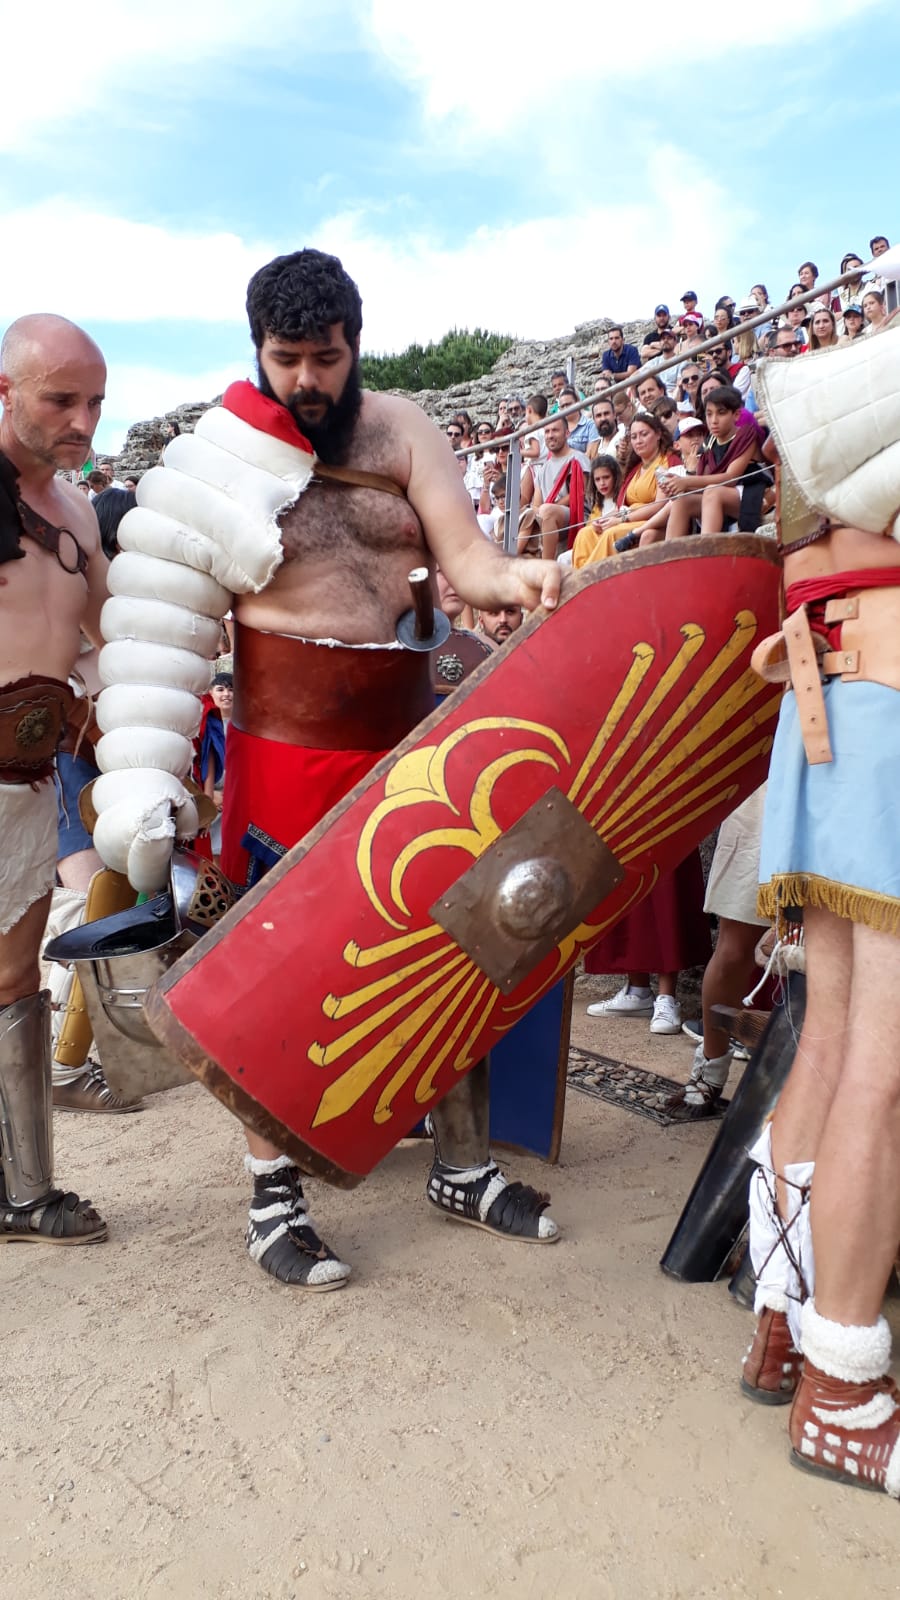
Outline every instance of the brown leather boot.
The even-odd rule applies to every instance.
[[[802,1358],[793,1341],[786,1314],[766,1307],[761,1312],[753,1339],[743,1360],[743,1368],[740,1386],[743,1393],[757,1403],[772,1406],[789,1404],[793,1398],[799,1381],[802,1365]]]
[[[77,1077],[66,1083],[52,1083],[52,1101],[54,1110],[110,1114],[121,1114],[145,1109],[141,1098],[128,1099],[119,1095],[110,1087],[100,1064],[88,1059],[83,1070]]]
[[[810,1300],[803,1309],[801,1333],[806,1358],[789,1420],[793,1464],[801,1469],[848,1485],[881,1490],[900,1499],[900,1392],[886,1373],[890,1358],[890,1331],[883,1317],[873,1327],[845,1326],[820,1317]]]

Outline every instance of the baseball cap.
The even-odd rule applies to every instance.
[[[689,324],[698,328],[703,326],[703,318],[697,313],[686,313],[679,319],[682,324]]]
[[[851,314],[855,314],[861,317],[863,316],[862,307],[856,303],[849,303],[844,309],[844,315]]]
[[[688,432],[699,430],[704,430],[704,424],[698,417],[694,417],[689,415],[686,415],[678,419],[678,435],[680,436]]]
[[[690,299],[697,303],[698,297],[695,291],[689,290],[684,293],[681,297],[682,304],[686,300]]]
[[[654,316],[664,312],[667,316],[670,314],[668,305],[661,303],[655,307]]]

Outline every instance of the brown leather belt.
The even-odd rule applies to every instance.
[[[315,749],[389,750],[435,707],[427,653],[397,648],[330,645],[235,624],[233,726],[251,735]]]
[[[58,680],[30,675],[0,687],[0,784],[34,783],[52,773],[55,753],[75,696],[69,685]]]
[[[875,682],[900,691],[900,586],[852,591],[827,601],[824,616],[827,625],[841,623],[841,649],[831,651],[822,636],[811,631],[805,606],[800,606],[785,622],[782,631],[762,641],[750,658],[754,670],[769,682],[783,682],[795,690],[803,743],[810,765],[832,761],[821,677],[839,676],[843,682]]]
[[[75,699],[74,703],[57,750],[57,754],[64,753],[78,758],[98,770],[94,750],[101,736],[101,731],[97,723],[94,700],[89,696],[85,695]]]

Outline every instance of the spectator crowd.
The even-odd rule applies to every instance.
[[[483,532],[502,543],[507,503],[515,488],[508,483],[509,436],[523,427],[543,428],[523,439],[516,525],[518,553],[559,559],[578,568],[638,546],[698,533],[757,531],[774,511],[774,475],[766,449],[768,431],[754,394],[754,375],[759,358],[792,359],[869,338],[889,324],[884,278],[865,271],[862,257],[850,251],[840,261],[840,275],[855,274],[834,293],[825,293],[775,316],[765,283],[756,283],[740,301],[723,293],[707,319],[693,290],[684,291],[677,316],[664,301],[657,304],[640,345],[627,341],[621,324],[609,327],[591,404],[562,370],[550,374],[549,392],[501,399],[495,416],[474,421],[466,410],[455,412],[446,426]],[[787,297],[789,301],[814,291],[821,272],[813,261],[803,261]],[[885,235],[869,241],[873,261],[890,248]],[[760,316],[767,318],[755,328],[746,325]]]

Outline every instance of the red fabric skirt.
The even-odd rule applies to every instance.
[[[312,749],[258,737],[239,730],[230,724],[227,735],[225,796],[222,817],[222,867],[227,876],[238,885],[246,884],[250,859],[242,842],[251,824],[286,850],[303,838],[371,769],[385,752]]]
[[[585,957],[585,971],[592,974],[625,974],[629,972],[668,973],[706,963],[712,954],[709,922],[703,910],[704,886],[699,853],[695,850],[671,873],[662,878],[655,888],[635,909],[616,924]]]

